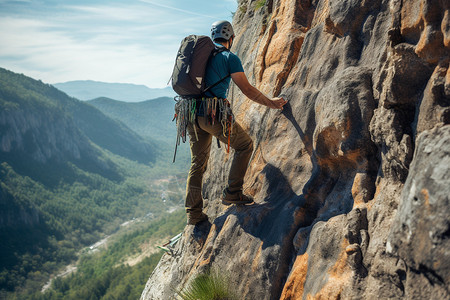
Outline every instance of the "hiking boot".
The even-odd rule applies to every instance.
[[[253,198],[249,196],[243,194],[242,191],[238,191],[233,193],[228,191],[226,188],[223,192],[222,204],[227,205],[235,204],[237,205],[241,205],[253,203]]]
[[[188,213],[187,218],[187,224],[190,225],[195,225],[208,220],[208,216],[202,212],[201,215],[192,216],[192,215]]]

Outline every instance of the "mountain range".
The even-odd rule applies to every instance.
[[[149,139],[153,142],[158,143],[159,148],[167,154],[173,155],[176,139],[176,124],[173,120],[174,112],[174,102],[173,98],[166,97],[162,97],[150,100],[139,102],[124,102],[103,97],[87,101],[91,105],[95,107],[109,117],[122,123],[144,138]],[[178,147],[177,152],[176,165],[187,170],[190,160],[190,156],[189,143],[181,143]]]
[[[170,160],[164,151],[164,146],[149,135],[142,137],[121,121],[111,118],[89,103],[71,97],[49,84],[0,68],[0,290],[0,298],[29,282],[41,282],[62,265],[68,264],[76,258],[76,253],[81,247],[96,241],[104,234],[112,231],[125,220],[151,213],[157,215],[165,210],[160,194],[150,182],[162,176],[169,176],[171,164],[163,163]]]
[[[123,123],[140,135],[146,138],[153,139],[169,143],[174,143],[176,136],[176,126],[172,121],[174,113],[174,99],[167,97],[162,97],[155,99],[138,102],[128,103],[103,97],[87,101],[87,102],[101,111],[106,115]]]
[[[28,160],[44,164],[49,161],[62,162],[71,161],[78,165],[84,164],[97,170],[105,169],[108,164],[101,158],[99,147],[121,156],[144,163],[154,162],[158,151],[154,143],[145,140],[123,124],[108,117],[92,106],[84,102],[69,97],[64,93],[51,86],[21,75],[15,74],[4,69],[0,69],[1,83],[1,104],[3,109],[0,113],[1,135],[0,152],[3,157],[11,156],[20,157],[20,161]]]
[[[144,85],[140,85],[123,83],[108,83],[89,80],[80,80],[76,81],[72,81],[61,83],[56,83],[52,85],[71,96],[81,100],[90,100],[101,97],[104,97],[127,102],[136,102],[163,97],[173,97],[175,94],[171,87],[161,88],[150,88]]]

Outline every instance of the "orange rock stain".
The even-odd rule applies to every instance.
[[[428,209],[430,205],[429,198],[429,191],[425,188],[421,190],[421,193],[424,198],[425,202],[424,203],[427,209]]]
[[[347,263],[347,256],[346,249],[349,244],[347,239],[343,239],[341,246],[341,251],[337,260],[333,267],[332,266],[328,272],[328,281],[316,295],[306,294],[306,299],[340,299],[343,289],[349,282],[351,278],[352,272]],[[308,252],[297,257],[291,272],[284,287],[280,298],[281,300],[290,299],[302,299],[304,295],[304,286],[308,269]]]
[[[252,264],[252,272],[256,272],[260,263],[261,259],[262,250],[263,242],[261,242],[259,247],[258,250],[254,256]]]
[[[349,244],[347,239],[344,239],[341,245],[341,251],[337,260],[335,264],[328,272],[329,277],[328,281],[320,291],[316,294],[314,296],[308,295],[307,299],[340,299],[342,292],[344,288],[349,282],[351,278],[352,272],[350,268],[347,263],[347,256],[346,249]]]
[[[280,300],[289,299],[301,299],[301,295],[303,295],[304,285],[308,269],[308,253],[305,253],[299,256],[298,256],[294,263],[290,276],[288,278],[281,295]]]

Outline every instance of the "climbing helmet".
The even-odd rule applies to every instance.
[[[223,21],[218,21],[212,24],[211,33],[211,37],[214,41],[215,40],[219,38],[222,38],[228,41],[228,40],[234,36],[234,32],[231,23],[225,20],[221,20]]]

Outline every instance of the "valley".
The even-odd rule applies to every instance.
[[[131,219],[122,223],[117,231],[103,237],[98,241],[80,250],[77,254],[78,260],[62,268],[56,275],[52,275],[42,288],[40,293],[44,293],[51,288],[53,281],[58,278],[63,279],[77,272],[81,257],[99,254],[104,255],[107,249],[117,243],[120,238],[127,234],[131,234],[136,231],[145,227],[152,226],[156,218],[152,212],[148,212],[145,216]],[[118,267],[121,265],[127,265],[132,267],[140,263],[146,258],[163,251],[156,247],[156,245],[162,245],[167,240],[171,238],[170,235],[154,237],[151,236],[138,245],[138,251],[135,253],[125,253],[116,264],[114,267]],[[184,190],[169,190],[168,185],[175,179],[172,175],[167,178],[161,179],[154,181],[156,186],[160,186],[162,195],[171,194],[173,199],[167,199],[170,203],[165,214],[170,215],[178,210],[182,209],[182,205],[178,204],[180,196],[182,197]]]
[[[40,291],[27,296],[31,299],[85,299],[94,294],[99,298],[106,298],[119,294],[129,299],[137,299],[145,283],[145,279],[152,271],[164,253],[155,246],[162,244],[177,232],[182,232],[184,225],[184,209],[156,218],[149,217],[133,220],[126,226],[92,246],[83,249],[77,262],[68,266],[60,273],[52,278]]]
[[[176,164],[172,164],[173,147],[159,137],[170,136],[176,127],[169,121],[148,127],[148,117],[132,118],[133,108],[127,114],[111,116],[90,104],[70,97],[52,86],[22,75],[0,68],[0,240],[0,299],[61,299],[61,292],[68,299],[86,299],[96,292],[92,282],[117,276],[130,277],[128,285],[137,294],[141,292],[147,274],[139,280],[131,278],[154,267],[162,253],[151,246],[180,232],[185,224],[182,208],[189,153],[181,151]],[[174,107],[163,107],[170,102],[153,102],[149,102],[149,113],[145,113],[146,106],[138,108],[144,115],[163,115],[161,111],[170,112]],[[132,282],[141,282],[139,286]]]

